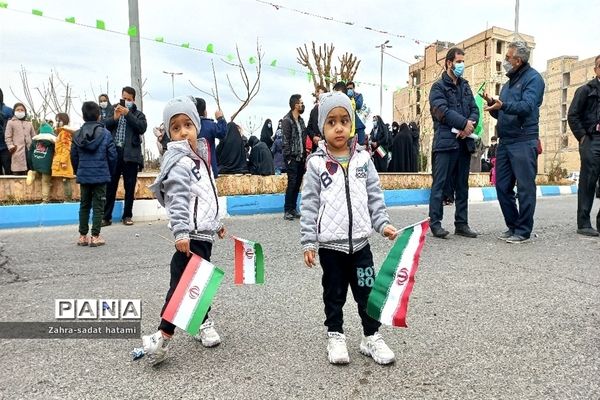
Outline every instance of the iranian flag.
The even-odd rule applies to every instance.
[[[418,267],[420,255],[425,241],[425,234],[430,226],[428,219],[403,229],[385,260],[378,273],[368,299],[367,308],[367,314],[384,324],[399,327],[406,327],[406,317],[409,298],[415,281],[414,277]]]
[[[238,285],[245,284],[264,284],[264,257],[261,244],[236,237],[233,237],[235,244],[235,258],[234,279],[234,283]]]
[[[223,278],[224,272],[207,261],[194,254],[189,261],[177,286],[162,316],[166,320],[189,333],[191,336],[197,334],[214,296]]]

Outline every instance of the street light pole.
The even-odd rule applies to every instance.
[[[380,62],[380,111],[379,115],[381,116],[382,112],[383,94],[383,57],[385,48],[391,48],[392,46],[386,44],[389,43],[389,40],[386,40],[385,42],[378,46],[376,46],[376,48],[380,48],[381,55]]]
[[[181,75],[184,73],[180,72],[173,72],[163,71],[163,73],[170,75],[171,75],[172,85],[172,98],[174,98],[174,76],[177,75]]]

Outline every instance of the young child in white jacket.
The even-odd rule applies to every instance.
[[[345,364],[350,361],[343,332],[343,320],[342,309],[350,286],[357,304],[364,334],[360,344],[360,352],[371,357],[379,364],[389,364],[395,360],[395,356],[378,332],[381,323],[366,314],[367,300],[375,279],[373,259],[368,240],[374,230],[393,241],[397,235],[396,229],[390,224],[378,175],[368,152],[356,144],[356,140],[349,141],[354,115],[349,98],[342,93],[333,92],[321,95],[318,113],[318,126],[325,140],[319,143],[319,149],[308,158],[301,203],[301,242],[303,246],[305,263],[309,268],[314,265],[318,246],[319,259],[323,270],[322,283],[326,317],[325,321],[328,331],[328,360],[334,364]]]

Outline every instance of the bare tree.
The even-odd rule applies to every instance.
[[[264,53],[261,52],[261,47],[257,39],[257,44],[256,51],[257,57],[251,57],[248,63],[255,64],[256,74],[252,81],[250,77],[240,55],[238,46],[236,44],[236,52],[238,61],[238,65],[224,60],[225,63],[238,68],[242,82],[244,86],[244,91],[239,94],[234,87],[228,74],[227,77],[228,83],[231,91],[237,100],[241,102],[241,104],[237,111],[234,112],[231,117],[232,122],[240,112],[248,106],[250,102],[254,99],[259,92],[260,88],[260,81],[262,69],[262,64]]]
[[[251,116],[249,116],[244,123],[244,128],[246,132],[248,132],[249,136],[253,136],[255,132],[259,130],[261,127],[261,119],[255,115]]]
[[[324,44],[317,47],[313,40],[311,50],[309,51],[307,44],[296,49],[298,54],[297,62],[308,69],[316,92],[318,86],[323,86],[330,90],[333,84],[339,80],[350,81],[354,79],[361,61],[351,53],[346,52],[340,59],[338,56],[339,66],[334,66],[332,72],[332,61],[335,48],[332,44]]]
[[[211,59],[211,63],[213,74],[214,88],[210,88],[210,92],[200,88],[199,86],[195,84],[190,80],[188,80],[188,81],[192,87],[204,94],[209,96],[214,99],[216,103],[218,108],[221,109],[220,99],[218,90],[218,86],[215,69],[214,64],[214,63]]]

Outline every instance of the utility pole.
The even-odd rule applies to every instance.
[[[171,75],[172,87],[172,98],[174,98],[175,97],[174,92],[174,76],[177,75],[181,75],[184,73],[180,72],[173,72],[163,71],[163,73],[170,75]]]
[[[376,48],[380,48],[381,52],[380,67],[380,111],[379,115],[381,116],[382,112],[383,94],[383,57],[385,48],[391,48],[392,46],[386,44],[389,43],[389,40],[386,40],[385,42],[378,46],[376,46]]]
[[[135,26],[137,29],[137,33],[134,37],[130,35],[130,63],[131,85],[136,91],[136,106],[143,111],[143,101],[141,65],[140,36],[139,14],[138,9],[138,0],[128,0],[129,10],[129,22],[130,26]]]
[[[514,28],[515,34],[515,39],[516,41],[519,31],[519,0],[516,0],[515,7],[515,30]]]

